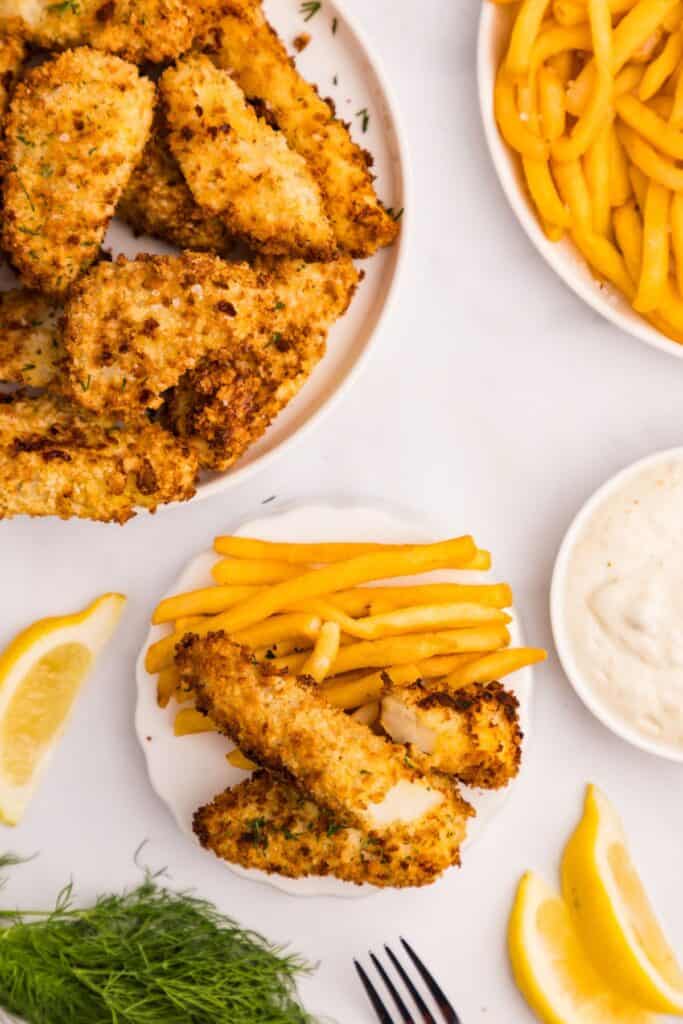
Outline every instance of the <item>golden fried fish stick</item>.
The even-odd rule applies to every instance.
[[[383,208],[375,193],[368,155],[352,140],[345,124],[335,117],[330,103],[319,96],[316,88],[301,77],[282,43],[266,20],[260,5],[249,0],[228,0],[224,6],[228,12],[208,41],[208,48],[214,61],[229,72],[249,98],[263,101],[291,147],[305,158],[323,193],[327,211],[340,246],[354,257],[371,256],[378,248],[392,243],[398,235],[398,225]]]
[[[4,114],[10,101],[11,95],[25,56],[26,47],[23,41],[14,35],[4,32],[0,28],[0,115]]]
[[[197,449],[202,465],[220,471],[226,470],[262,435],[276,416],[298,392],[325,351],[325,335],[330,324],[345,311],[355,290],[358,274],[350,258],[342,257],[329,263],[306,263],[301,260],[256,259],[254,266],[273,293],[272,306],[273,320],[270,333],[253,337],[241,344],[205,357],[195,369],[186,373],[166,401],[162,417],[166,426]]]
[[[209,212],[221,216],[230,231],[257,250],[275,255],[298,256],[321,260],[333,258],[338,247],[324,207],[320,189],[304,158],[289,146],[283,134],[258,117],[241,90],[228,73],[216,67],[207,56],[197,55],[185,58],[164,73],[159,83],[169,130],[168,141],[196,201]]]
[[[29,70],[14,92],[5,124],[2,245],[26,285],[57,297],[63,296],[74,281],[97,257],[104,235],[126,182],[140,157],[151,125],[155,94],[152,82],[139,76],[137,68],[117,58],[84,47],[64,53]]]
[[[203,210],[195,201],[176,162],[156,122],[141,159],[130,178],[115,212],[138,233],[162,239],[180,248],[226,254],[232,249],[234,242],[222,221]]]
[[[392,690],[383,696],[381,704],[381,724],[394,742],[408,744],[424,755],[420,762],[430,767],[456,776],[465,784],[487,789],[503,788],[518,773],[521,757],[522,734],[519,723],[517,698],[498,683],[474,684],[452,693],[440,691],[438,680],[428,687],[418,684],[405,688]]]
[[[98,418],[63,399],[50,396],[30,398],[20,393],[0,399],[0,519],[18,515],[76,517],[123,523],[134,515],[136,505],[153,510],[161,503],[189,499],[194,494],[197,463],[192,453],[157,425],[148,423],[125,429],[113,417]]]
[[[188,633],[177,646],[176,663],[180,670],[181,684],[194,691],[197,707],[229,735],[245,755],[273,772],[287,772],[315,801],[339,817],[382,838],[398,823],[414,838],[433,834],[435,829],[460,831],[463,826],[462,802],[455,788],[449,788],[440,777],[428,777],[410,764],[403,749],[378,736],[327,702],[315,685],[306,680],[269,674],[253,661],[248,651],[229,640],[223,633],[200,637]]]
[[[47,387],[59,374],[59,364],[63,351],[57,335],[56,324],[60,309],[56,303],[39,293],[24,289],[18,288],[0,293],[0,382],[19,384],[36,388]]]
[[[195,811],[193,828],[203,846],[228,862],[294,878],[331,875],[352,883],[395,887],[420,886],[432,883],[446,867],[459,864],[459,847],[465,836],[465,823],[472,810],[461,800],[461,817],[454,827],[422,836],[419,845],[413,844],[410,832],[399,825],[392,826],[382,838],[359,829],[321,808],[294,785],[276,779],[264,771],[258,771],[250,778],[216,797],[213,802]]]

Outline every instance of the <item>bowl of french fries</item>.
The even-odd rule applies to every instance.
[[[512,747],[503,755],[495,785],[469,778],[464,784],[476,817],[467,829],[469,840],[481,832],[500,807],[520,767],[522,735],[528,735],[532,666],[546,657],[543,649],[525,647],[509,584],[491,576],[491,555],[467,535],[435,542],[430,530],[391,510],[353,506],[292,506],[241,526],[238,532],[214,537],[213,548],[194,558],[153,610],[151,628],[138,660],[137,732],[147,759],[152,785],[171,810],[183,832],[191,833],[195,811],[227,786],[239,787],[256,765],[238,749],[184,685],[176,656],[186,634],[207,638],[222,633],[248,650],[255,669],[273,676],[302,676],[328,703],[379,735],[386,735],[387,694],[400,697],[419,684],[435,692],[466,696],[473,689],[502,687],[517,710],[507,722],[512,730],[522,729]],[[352,895],[357,887],[333,877],[321,879],[302,865],[295,880],[274,873],[258,879],[295,894]],[[242,873],[233,859],[228,866]],[[250,866],[249,877],[260,876]]]
[[[647,343],[679,357],[683,351],[683,4],[674,0],[483,0],[478,47],[478,77],[484,127],[494,164],[505,193],[525,231],[546,260],[576,294],[615,325]]]

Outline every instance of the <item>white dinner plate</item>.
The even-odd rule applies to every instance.
[[[365,274],[347,313],[331,328],[326,354],[295,399],[279,415],[266,433],[232,468],[223,473],[203,473],[194,500],[221,492],[270,464],[271,460],[307,431],[352,382],[358,372],[395,293],[410,221],[407,157],[394,103],[379,63],[355,23],[339,2],[328,0],[307,23],[299,0],[265,0],[264,6],[269,19],[291,51],[293,39],[305,31],[311,34],[311,42],[295,59],[304,77],[318,85],[321,96],[333,98],[338,115],[350,124],[353,138],[372,154],[377,193],[387,207],[404,211],[396,244],[357,264]],[[114,218],[103,245],[115,256],[122,253],[131,258],[140,252],[169,253],[176,251],[170,246],[146,236],[135,237],[127,225]],[[0,291],[18,283],[6,264],[0,271]]]
[[[245,778],[247,773],[229,765],[224,757],[234,746],[227,738],[213,733],[176,737],[172,728],[178,706],[172,700],[166,709],[159,709],[156,700],[156,678],[145,670],[144,661],[147,648],[170,631],[170,626],[151,627],[137,662],[138,696],[136,714],[136,730],[145,755],[152,786],[174,816],[181,830],[196,842],[192,829],[192,815],[199,806],[211,801],[219,792]],[[434,532],[407,515],[383,509],[350,505],[310,505],[294,507],[243,524],[235,534],[275,541],[378,541],[388,543],[420,543],[434,540]],[[332,878],[310,877],[294,880],[225,863],[227,868],[243,876],[266,883],[293,895],[322,896],[352,896],[378,891],[370,885],[358,886]],[[464,788],[466,797],[475,807],[478,816],[469,823],[467,847],[479,836],[501,808],[510,790],[509,786],[501,791],[477,791]],[[210,569],[219,556],[208,550],[192,560],[165,596],[212,584]],[[532,668],[526,668],[509,677],[506,684],[519,698],[522,729],[528,743],[533,679]],[[415,582],[436,581],[482,582],[489,574],[470,572],[444,571],[410,579]],[[518,617],[514,614],[510,627],[513,646],[521,645],[523,641]],[[467,869],[467,849],[462,858]]]
[[[483,0],[480,18],[478,45],[478,86],[484,130],[495,169],[505,194],[524,231],[545,260],[565,283],[585,302],[604,317],[626,332],[652,346],[679,358],[683,358],[683,346],[671,340],[650,325],[632,309],[627,300],[612,286],[598,281],[592,274],[584,258],[569,239],[551,243],[544,233],[527,192],[519,158],[506,144],[499,133],[494,114],[494,89],[496,74],[508,42],[513,15],[511,7]]]

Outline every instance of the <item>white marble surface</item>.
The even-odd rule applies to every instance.
[[[24,825],[2,836],[2,846],[41,857],[17,871],[1,902],[46,903],[71,875],[82,897],[137,881],[132,853],[144,838],[148,863],[167,866],[175,886],[194,886],[240,920],[320,961],[318,973],[301,988],[311,1009],[343,1024],[369,1024],[373,1019],[353,972],[351,957],[405,934],[439,975],[466,1024],[532,1021],[511,981],[504,952],[505,923],[515,883],[528,866],[554,879],[561,845],[578,816],[584,783],[591,779],[604,787],[624,815],[637,861],[679,949],[683,949],[681,767],[638,752],[608,734],[582,707],[554,660],[538,673],[534,733],[520,786],[462,869],[428,891],[381,895],[368,902],[300,901],[236,878],[188,844],[149,786],[133,730],[134,662],[155,597],[212,535],[257,512],[271,494],[279,501],[320,496],[379,497],[424,511],[448,532],[472,529],[496,554],[498,573],[513,582],[530,640],[551,645],[547,610],[550,571],[561,536],[584,497],[618,468],[651,451],[681,443],[683,365],[619,333],[584,308],[540,261],[504,204],[483,143],[477,106],[474,59],[478,1],[348,0],[387,67],[405,121],[415,176],[414,234],[402,294],[361,380],[320,427],[264,476],[207,503],[140,518],[123,529],[90,524],[18,521],[0,526],[1,643],[36,616],[72,609],[103,589],[121,589],[131,598],[126,618],[107,659],[91,681]]]

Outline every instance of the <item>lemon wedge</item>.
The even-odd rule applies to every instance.
[[[592,966],[584,951],[564,900],[538,875],[528,871],[520,881],[508,928],[508,945],[513,972],[518,986],[530,1006],[541,1020],[549,1024],[645,1024],[652,1018],[608,988]]]
[[[117,594],[105,594],[81,612],[68,616],[43,619],[20,633],[0,656],[0,820],[11,825],[19,823],[50,755],[64,730],[75,699],[95,659],[112,635],[125,605],[125,597]]]
[[[637,1004],[657,1012],[683,1016],[683,973],[655,915],[641,882],[631,862],[621,821],[607,798],[595,786],[588,786],[583,817],[565,849],[562,864],[562,889],[581,938],[596,967],[612,987]]]

